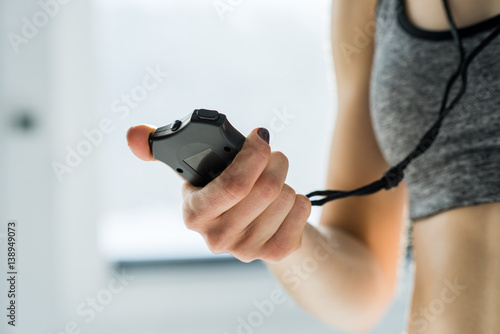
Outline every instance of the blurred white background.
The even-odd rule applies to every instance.
[[[329,1],[289,1],[136,0],[69,0],[16,1],[0,0],[0,109],[0,234],[10,219],[18,221],[19,300],[18,325],[15,329],[0,322],[0,333],[123,333],[127,334],[188,333],[335,333],[306,314],[288,297],[250,331],[240,324],[259,312],[257,305],[281,289],[262,263],[242,264],[223,256],[212,256],[199,235],[184,228],[180,214],[180,180],[165,164],[141,162],[129,152],[125,139],[126,129],[135,124],[165,125],[199,107],[220,110],[244,134],[261,125],[271,130],[271,148],[285,152],[291,162],[287,182],[301,194],[324,187],[329,144],[335,118],[335,89],[328,42]],[[383,323],[372,333],[401,333],[404,327],[408,297],[412,288],[411,273],[403,272],[398,297]],[[5,282],[2,278],[0,305],[5,304]],[[309,220],[316,224],[319,210],[315,208]],[[1,242],[1,259],[5,259],[5,242]],[[126,273],[116,280],[117,271]],[[152,89],[144,89],[145,79]]]

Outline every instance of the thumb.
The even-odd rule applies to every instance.
[[[127,138],[128,145],[132,152],[139,158],[146,161],[154,161],[151,150],[149,144],[149,135],[155,132],[156,128],[152,126],[146,125],[137,125],[139,126],[134,126],[129,129],[126,136]]]

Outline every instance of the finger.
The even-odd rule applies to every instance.
[[[311,202],[306,196],[300,195],[296,195],[294,204],[292,209],[287,216],[276,232],[264,245],[264,252],[268,255],[263,259],[270,262],[275,262],[279,261],[300,247],[303,230],[306,224],[311,211]]]
[[[151,161],[155,160],[152,155],[152,153],[149,144],[149,135],[155,132],[156,128],[148,125],[139,125],[130,128],[127,133],[127,139],[128,145],[133,153],[139,158],[146,161]]]
[[[284,185],[288,170],[288,159],[280,152],[272,152],[269,163],[257,180],[249,194],[241,201],[224,214],[221,218],[221,223],[227,230],[231,229],[239,234],[252,222],[264,212],[281,194]]]
[[[272,204],[265,209],[248,227],[237,241],[231,248],[236,252],[241,254],[245,254],[250,257],[250,259],[258,258],[262,255],[263,247],[267,241],[273,237],[292,209],[294,205],[296,195],[294,190],[289,186],[285,184],[280,194]]]
[[[233,161],[219,176],[202,188],[189,187],[185,187],[185,194],[189,194],[186,205],[188,209],[197,211],[199,215],[207,219],[216,218],[242,200],[252,189],[255,183],[267,165],[269,161],[271,153],[269,144],[259,136],[256,128],[249,135],[246,139],[242,148]]]

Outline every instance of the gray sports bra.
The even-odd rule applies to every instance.
[[[468,89],[465,95],[444,121],[439,135],[432,147],[424,154],[411,163],[405,172],[405,178],[409,191],[409,216],[413,222],[453,208],[500,201],[500,38],[496,38],[471,64],[468,73]],[[403,0],[381,0],[378,5],[376,43],[371,79],[370,100],[372,122],[377,140],[386,159],[392,167],[413,150],[423,135],[436,120],[446,83],[456,68],[459,61],[457,51],[450,32],[435,32],[419,29],[407,20]],[[481,42],[490,31],[500,24],[500,15],[459,30],[467,53]],[[459,85],[457,81],[451,92],[451,97],[456,96]]]

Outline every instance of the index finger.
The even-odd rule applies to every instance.
[[[259,134],[259,132],[268,138],[269,134],[267,130],[262,128],[253,130],[247,137],[241,150],[236,156],[232,162],[219,176],[202,188],[195,187],[190,184],[185,184],[183,188],[185,196],[188,200],[187,204],[190,208],[195,210],[206,219],[216,218],[239,202],[249,194],[257,180],[269,162],[271,151],[269,144]]]

